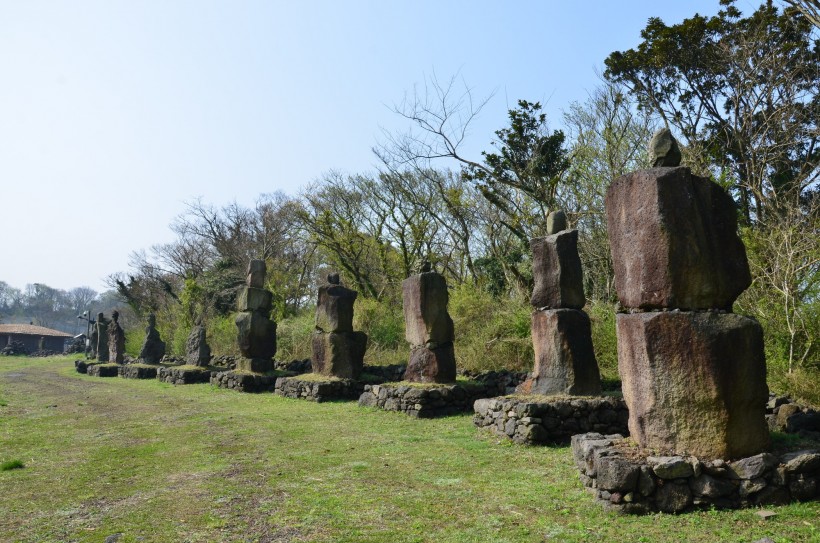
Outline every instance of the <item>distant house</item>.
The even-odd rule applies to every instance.
[[[0,324],[0,348],[4,347],[13,341],[18,341],[23,343],[29,352],[38,351],[41,338],[44,340],[44,348],[47,350],[63,352],[66,339],[71,338],[71,334],[39,326],[27,324]]]

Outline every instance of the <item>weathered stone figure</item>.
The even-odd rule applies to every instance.
[[[668,128],[661,128],[654,133],[648,147],[648,151],[650,162],[653,167],[676,167],[680,165],[681,159],[681,152],[678,143]]]
[[[95,321],[94,324],[91,328],[88,347],[87,352],[87,358],[92,359],[92,360],[97,358],[98,336],[98,329]]]
[[[96,324],[97,346],[96,350],[97,354],[97,360],[101,362],[108,362],[109,360],[108,326],[110,321],[103,316],[105,315],[101,312],[97,314]]]
[[[148,316],[148,325],[146,329],[146,336],[139,355],[139,358],[146,363],[151,364],[158,364],[166,352],[166,344],[162,341],[159,333],[156,328],[156,316],[151,312]]]
[[[312,340],[312,369],[314,373],[343,378],[355,379],[359,377],[363,366],[363,359],[367,342],[367,334],[353,331],[353,307],[358,293],[341,285],[338,274],[332,274],[327,276],[327,284],[319,287],[315,324],[316,328]]]
[[[607,191],[605,206],[615,274],[615,286],[622,307],[631,312],[616,315],[619,370],[629,414],[630,435],[643,447],[704,457],[728,459],[757,454],[769,446],[769,434],[765,420],[765,405],[768,398],[762,331],[757,321],[730,313],[734,300],[751,282],[744,246],[737,235],[734,202],[722,188],[708,179],[697,177],[686,167],[659,167],[629,174],[614,181]]]
[[[249,264],[247,276],[247,286],[240,293],[238,300],[238,314],[235,321],[238,329],[237,339],[242,357],[237,363],[237,369],[255,372],[268,372],[273,370],[273,363],[272,359],[276,352],[276,323],[269,318],[272,307],[272,292],[263,289],[266,271],[266,266],[264,260],[252,260]]]
[[[211,357],[211,350],[207,342],[206,331],[205,327],[200,324],[196,324],[192,329],[186,341],[186,360],[187,364],[196,366],[205,367],[209,365]]]
[[[578,230],[566,230],[567,223],[565,214],[561,210],[550,213],[547,219],[548,236],[531,240],[530,244],[533,254],[533,267],[534,287],[531,302],[535,309],[532,315],[532,336],[535,355],[535,363],[532,377],[519,387],[520,392],[538,394],[596,395],[601,392],[600,375],[591,340],[591,325],[587,314],[580,310],[585,304],[581,263],[577,248]]]
[[[115,309],[112,313],[112,321],[108,326],[109,361],[119,364],[124,364],[125,344],[125,335],[124,331],[118,322],[119,314]]]
[[[455,381],[456,369],[453,344],[454,336],[453,322],[447,310],[447,306],[449,297],[446,282],[443,276],[431,270],[430,263],[425,263],[422,267],[421,272],[406,279],[402,282],[403,305],[406,329],[406,340],[411,344],[411,352],[404,380],[415,382],[449,383]]]

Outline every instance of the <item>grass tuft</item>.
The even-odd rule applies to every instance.
[[[9,460],[11,461],[6,461],[0,464],[0,471],[8,471],[17,469],[21,469],[25,467],[23,462],[19,460]]]

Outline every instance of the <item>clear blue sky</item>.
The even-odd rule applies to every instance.
[[[555,128],[560,127],[560,111],[597,86],[596,71],[610,52],[635,46],[648,17],[657,16],[672,24],[697,12],[710,15],[719,11],[718,0],[592,2],[443,0],[383,1],[260,1],[80,0],[74,1],[0,0],[0,229],[2,240],[0,279],[19,288],[34,281],[65,289],[86,285],[102,291],[106,275],[127,269],[128,253],[174,239],[167,225],[196,197],[220,205],[234,200],[250,206],[261,193],[282,190],[293,195],[329,169],[352,173],[372,170],[376,163],[371,151],[382,130],[406,126],[388,108],[432,72],[444,79],[458,72],[480,97],[496,92],[472,131],[467,150],[474,155],[488,146],[493,130],[504,126],[506,109],[520,98],[545,103]],[[738,7],[748,13],[757,3],[740,0]]]

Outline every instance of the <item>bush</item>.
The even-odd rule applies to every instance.
[[[360,298],[356,302],[354,309],[354,329],[362,331],[368,335],[368,346],[365,355],[365,364],[373,365],[407,364],[409,349],[404,337],[405,331],[403,312],[401,303],[380,302],[371,298]]]
[[[617,353],[617,343],[615,321],[616,310],[614,305],[606,302],[592,301],[584,308],[591,320],[592,338],[593,346],[600,371],[602,379],[606,381],[619,381]]]
[[[488,291],[472,284],[466,283],[451,289],[449,309],[455,328],[455,351],[458,368],[475,371],[504,369],[520,371],[529,371],[532,367],[534,356],[530,336],[531,308],[528,301],[515,297],[493,297]]]
[[[209,321],[207,326],[208,332],[208,342],[214,355],[238,356],[240,354],[237,341],[237,328],[235,322],[236,314],[230,314],[225,316],[215,316]]]
[[[286,318],[277,324],[277,352],[276,359],[281,361],[302,360],[311,358],[311,337],[315,327],[315,308],[308,308],[291,317]]]

